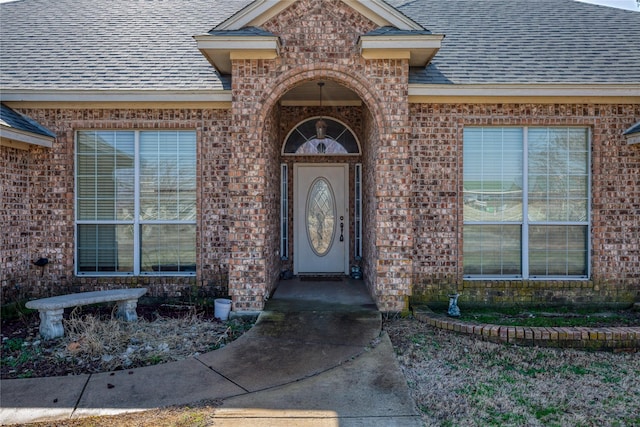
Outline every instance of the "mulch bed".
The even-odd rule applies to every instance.
[[[65,310],[64,320],[65,336],[55,340],[41,340],[38,329],[40,321],[38,312],[28,312],[12,318],[3,318],[1,322],[2,341],[0,359],[0,379],[73,375],[134,368],[183,359],[216,349],[237,338],[253,325],[253,320],[236,319],[224,322],[214,318],[213,308],[198,309],[190,304],[139,304],[137,310],[139,321],[134,324],[114,319],[114,305],[94,305]],[[93,330],[86,332],[81,330],[85,325]],[[99,338],[95,334],[104,335],[104,342]]]

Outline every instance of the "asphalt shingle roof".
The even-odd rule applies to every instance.
[[[384,26],[376,29],[365,34],[367,36],[391,36],[414,35],[418,34],[421,35],[429,35],[433,33],[427,29],[421,30],[403,30],[388,26]]]
[[[250,3],[250,0],[154,0],[134,1],[112,0],[56,0],[55,5],[48,0],[24,0],[0,5],[0,89],[70,90],[212,90],[230,88],[229,77],[218,74],[199,51],[192,36],[206,33]],[[434,34],[446,34],[441,48],[427,69],[411,69],[410,82],[429,84],[503,84],[557,83],[574,84],[640,83],[640,13],[563,0],[387,0],[387,2]]]
[[[0,5],[1,74],[0,88],[75,90],[175,90],[221,89],[230,88],[229,79],[218,74],[199,51],[193,36],[206,33],[214,26],[247,4],[250,0],[145,0],[141,1],[101,0],[24,0]]]
[[[39,135],[55,138],[55,134],[35,121],[15,111],[4,104],[0,104],[0,125],[10,128]]]
[[[208,33],[212,35],[223,36],[274,36],[274,34],[268,31],[255,27],[246,27],[241,29],[235,30],[212,30]]]
[[[640,83],[640,13],[568,0],[386,0],[391,4],[434,33],[446,35],[440,50],[426,69],[412,69],[409,80],[414,83],[443,84],[515,84],[548,83],[575,84]]]

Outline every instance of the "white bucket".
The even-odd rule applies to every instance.
[[[231,299],[214,299],[214,309],[215,307],[214,314],[215,318],[219,318],[221,320],[228,320],[229,315],[231,308]]]

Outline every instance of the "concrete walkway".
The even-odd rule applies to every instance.
[[[216,411],[216,425],[227,426],[261,425],[270,426],[422,426],[421,421],[395,358],[388,336],[381,332],[381,316],[360,280],[307,282],[295,279],[281,283],[254,327],[240,338],[222,349],[183,361],[125,371],[87,375],[1,381],[0,386],[1,400],[0,421],[5,424],[64,419],[98,415],[110,415],[221,398],[224,404]]]

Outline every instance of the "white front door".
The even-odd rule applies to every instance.
[[[314,164],[312,165],[294,165],[294,228],[295,234],[294,257],[294,274],[333,273],[348,274],[348,250],[349,246],[348,217],[348,164]]]

